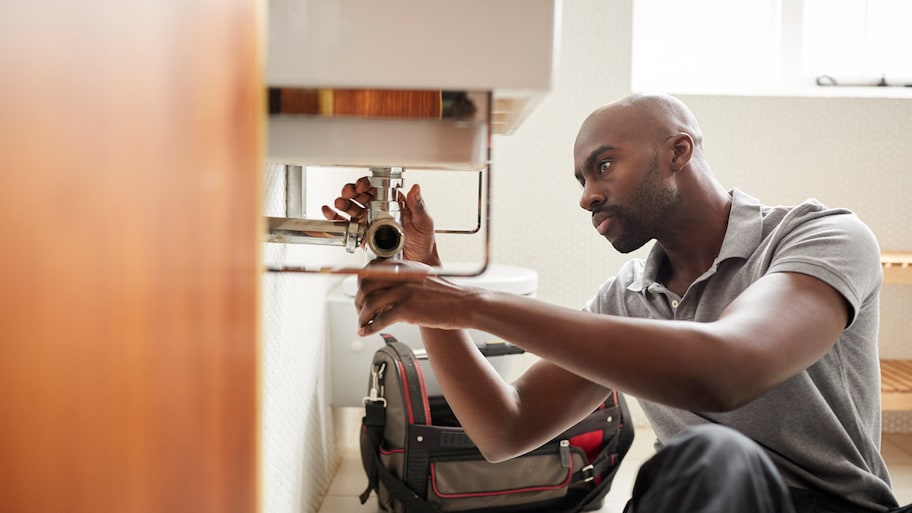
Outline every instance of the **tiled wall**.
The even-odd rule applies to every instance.
[[[338,465],[342,431],[349,432],[351,420],[334,415],[328,399],[328,383],[325,377],[328,354],[326,339],[326,297],[342,278],[334,276],[268,273],[263,276],[263,292],[263,499],[264,511],[271,513],[299,513],[316,511]],[[264,262],[271,266],[319,266],[321,262],[348,265],[359,265],[363,256],[346,254],[343,248],[264,244]],[[284,216],[284,169],[279,166],[267,166],[265,215]],[[340,187],[324,174],[314,173],[308,183],[308,218],[318,218],[320,203],[313,198],[334,198]],[[340,178],[348,179],[351,173],[339,173]]]

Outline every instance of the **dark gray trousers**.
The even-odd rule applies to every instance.
[[[851,511],[837,501],[830,504],[827,498],[802,490],[789,490],[775,466],[760,445],[734,430],[723,426],[709,424],[688,429],[668,441],[656,455],[642,465],[635,484],[632,498],[625,509],[625,513],[814,513]]]

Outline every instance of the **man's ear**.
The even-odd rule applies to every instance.
[[[670,138],[669,140],[674,151],[671,163],[672,169],[676,172],[681,171],[690,161],[693,155],[694,147],[694,142],[692,138],[689,134],[681,132]]]

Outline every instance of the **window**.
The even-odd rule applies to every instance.
[[[901,83],[912,82],[912,43],[908,36],[906,25],[912,17],[912,3],[907,0],[804,0],[803,31],[802,46],[804,57],[802,73],[807,77],[830,76],[845,83],[856,82],[863,84],[877,83],[882,77],[888,82]]]
[[[786,92],[820,83],[826,85],[875,86],[883,80],[888,85],[912,84],[912,40],[902,26],[912,17],[912,2],[904,0],[691,0],[634,0],[632,90],[661,90],[680,93],[767,93]]]

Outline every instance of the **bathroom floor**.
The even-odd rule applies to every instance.
[[[357,432],[354,432],[347,444],[343,460],[335,476],[320,508],[318,513],[373,513],[377,511],[376,498],[373,494],[364,506],[359,503],[358,495],[364,491],[367,483],[361,464],[360,455],[357,443]],[[621,513],[632,490],[638,467],[653,454],[654,435],[649,427],[637,427],[635,440],[618,473],[603,506],[599,511],[603,513]],[[884,433],[882,444],[882,453],[890,469],[897,498],[903,504],[912,503],[912,433],[894,434]]]

